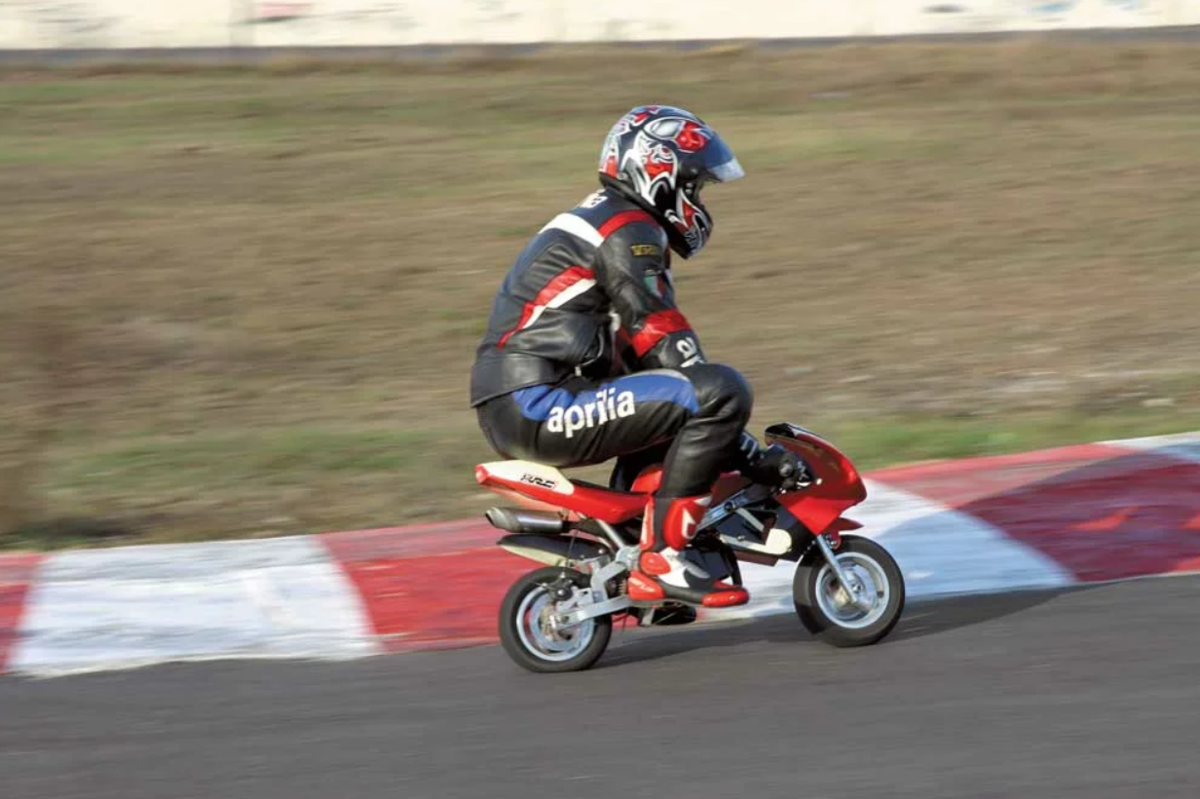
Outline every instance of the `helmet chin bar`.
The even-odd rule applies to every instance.
[[[686,186],[678,195],[681,217],[679,213],[673,215],[672,223],[687,249],[687,254],[679,253],[685,259],[700,252],[706,245],[713,228],[711,217],[699,197],[699,188],[689,190]],[[689,217],[689,207],[691,212]]]

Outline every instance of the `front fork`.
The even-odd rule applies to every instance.
[[[821,534],[814,537],[822,555],[834,573],[839,584],[846,593],[854,606],[865,612],[873,611],[874,605],[870,600],[864,596],[864,587],[857,576],[843,568],[834,551],[827,534]]]

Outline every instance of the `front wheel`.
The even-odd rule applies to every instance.
[[[557,605],[573,596],[576,589],[586,589],[590,583],[586,576],[572,569],[549,567],[529,572],[512,585],[502,602],[499,615],[499,630],[502,646],[513,661],[530,671],[545,673],[578,671],[590,668],[600,657],[608,645],[612,630],[612,616],[597,617],[569,627],[559,627],[554,621]]]
[[[889,634],[900,618],[905,602],[905,586],[901,570],[886,549],[869,539],[860,536],[842,535],[841,545],[835,553],[840,567],[858,587],[858,601],[840,585],[836,573],[818,551],[799,565],[795,574],[793,585],[793,595],[796,611],[802,623],[815,637],[837,647],[853,647],[874,644]]]

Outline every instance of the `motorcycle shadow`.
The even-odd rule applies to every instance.
[[[1082,585],[1060,588],[1024,590],[1007,593],[935,598],[910,602],[899,624],[888,640],[900,640],[915,639],[951,631],[1022,613],[1067,595],[1093,590],[1097,586]]]
[[[619,627],[614,631],[614,645],[598,665],[597,669],[653,660],[714,647],[727,648],[756,643],[817,643],[792,613],[782,613],[753,619],[643,631],[632,627],[624,634]],[[902,618],[891,634],[876,646],[945,633],[1025,612],[1068,594],[1091,590],[1094,586],[1075,586],[1070,588],[1031,590],[1000,594],[959,596],[909,601]]]

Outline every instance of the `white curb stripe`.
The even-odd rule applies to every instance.
[[[137,667],[167,661],[192,661],[219,658],[295,658],[340,659],[360,657],[380,652],[356,591],[316,538],[297,537],[266,540],[156,546],[66,552],[53,555],[43,563],[38,582],[32,589],[22,627],[22,638],[8,665],[13,672],[43,676]]]
[[[1171,456],[1183,460],[1190,461],[1200,464],[1200,432],[1190,432],[1181,434],[1101,442],[1106,445],[1136,451],[1147,452],[1159,455]]]

